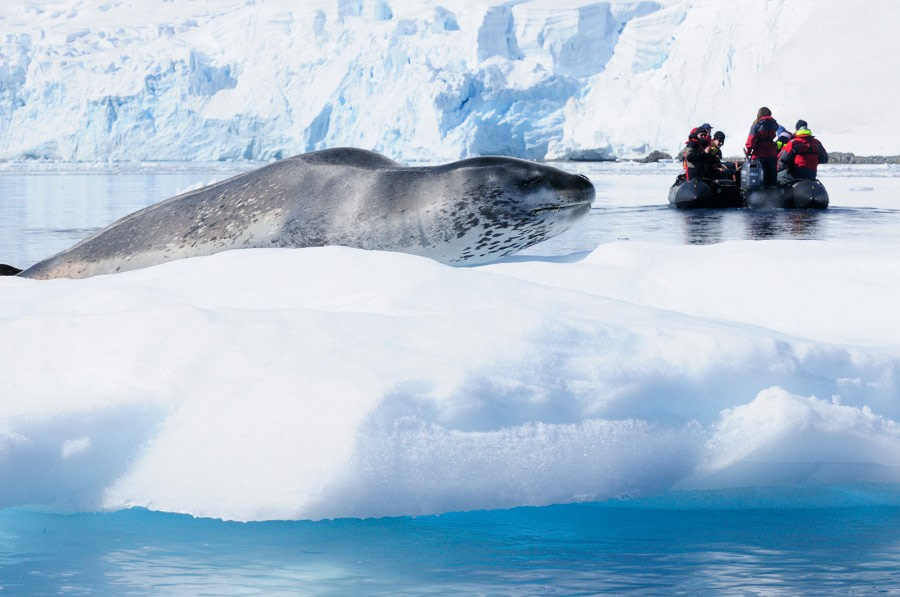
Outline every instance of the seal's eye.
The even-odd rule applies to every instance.
[[[542,182],[543,178],[540,176],[536,176],[526,180],[522,185],[526,188],[532,188],[538,185]]]

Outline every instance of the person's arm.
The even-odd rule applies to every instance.
[[[782,149],[778,156],[777,171],[788,169],[793,160],[794,155],[793,150],[793,142],[788,142]]]
[[[752,125],[745,144],[745,153],[747,156],[751,156],[755,146],[758,126],[755,122],[754,125]]]
[[[701,164],[703,159],[706,155],[700,147],[698,143],[689,143],[685,149],[685,159],[688,163],[696,166]]]

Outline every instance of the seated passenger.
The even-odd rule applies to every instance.
[[[725,134],[721,131],[716,131],[712,138],[711,144],[706,150],[709,157],[708,170],[708,177],[714,179],[733,179],[736,170],[734,162],[725,164],[722,161],[722,147],[725,141]]]
[[[704,150],[711,145],[712,126],[708,123],[704,123],[695,128],[696,131],[705,130],[707,134],[706,138],[701,140],[701,144]]]
[[[816,180],[817,166],[821,163],[828,163],[828,153],[819,140],[814,137],[808,128],[801,128],[796,131],[794,138],[785,145],[778,156],[778,184],[786,184],[801,179]]]
[[[699,127],[691,130],[683,152],[683,165],[685,169],[685,176],[686,180],[691,180],[708,177],[708,166],[710,162],[710,156],[704,151],[704,144],[708,144],[708,131]]]

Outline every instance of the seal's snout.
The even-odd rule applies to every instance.
[[[573,188],[574,194],[580,196],[581,200],[588,203],[593,203],[595,196],[595,189],[589,178],[585,175],[581,174],[575,174],[573,177]]]

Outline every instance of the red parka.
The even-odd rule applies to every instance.
[[[808,129],[800,129],[796,134],[794,138],[784,145],[778,157],[778,170],[788,170],[790,174],[797,178],[804,178],[815,179],[817,172],[817,166],[821,163],[828,163],[828,154],[819,140],[814,137]]]
[[[778,124],[774,118],[770,116],[763,116],[756,121],[751,127],[745,146],[749,155],[759,158],[776,158],[778,154],[778,149],[774,140],[777,134]]]

